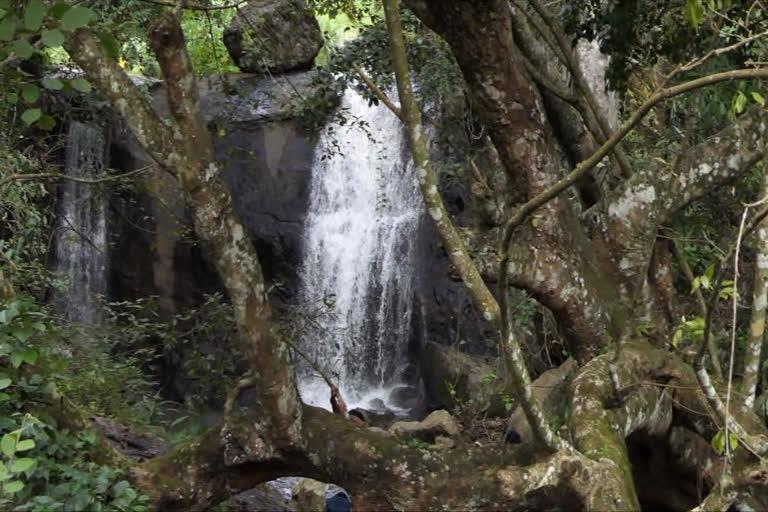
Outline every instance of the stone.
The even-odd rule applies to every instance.
[[[465,354],[453,348],[429,342],[424,348],[421,355],[422,374],[427,393],[444,407],[449,408],[460,406],[477,414],[485,412],[492,416],[505,415],[506,411],[501,397],[503,393],[503,380],[493,376],[501,374],[494,367],[486,363],[480,358]]]
[[[362,416],[367,426],[385,428],[392,424],[397,418],[394,412],[387,410],[373,410],[360,408],[356,408],[355,411]]]
[[[391,392],[389,398],[389,403],[393,406],[402,409],[411,410],[421,408],[424,404],[424,397],[419,388],[414,386],[397,386]]]
[[[325,512],[326,508],[326,483],[307,478],[302,478],[293,488],[292,496],[290,504],[290,509],[297,512]]]
[[[451,449],[455,446],[455,442],[452,438],[444,436],[436,436],[434,444],[435,444],[435,448],[445,450]]]
[[[410,438],[415,438],[430,442],[434,441],[439,436],[457,436],[459,433],[459,426],[455,419],[446,410],[439,410],[431,413],[423,420],[419,422],[413,421],[399,421],[392,424],[389,429],[390,432],[399,437]]]
[[[385,402],[380,398],[374,398],[369,401],[368,405],[371,410],[382,411],[386,411],[387,409]]]
[[[278,73],[311,68],[315,58],[323,44],[323,38],[318,22],[308,10],[304,0],[252,0],[240,9],[224,32],[223,40],[233,60],[242,71],[250,73]]]
[[[542,373],[532,384],[533,394],[543,409],[548,418],[552,418],[563,413],[559,409],[562,402],[565,398],[567,390],[567,385],[573,373],[577,368],[576,361],[570,357],[566,362],[558,367]],[[507,430],[513,429],[518,433],[519,441],[525,444],[530,444],[533,439],[533,434],[523,411],[521,407],[517,407],[513,412],[507,423]]]
[[[379,427],[370,427],[367,429],[371,432],[383,437],[391,437],[393,434],[390,432]]]
[[[287,500],[278,491],[268,484],[262,484],[253,489],[239,493],[218,506],[224,512],[290,512]]]

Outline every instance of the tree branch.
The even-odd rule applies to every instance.
[[[691,286],[693,286],[695,277],[682,250],[674,237],[674,233],[667,229],[662,229],[660,233],[670,241],[671,248],[681,270]],[[722,379],[723,374],[714,340],[710,336],[707,344],[707,348],[715,375],[718,379]],[[707,303],[701,291],[700,287],[695,287],[694,292],[701,317],[707,319]],[[702,343],[706,342],[702,339]]]
[[[580,93],[580,111],[590,129],[601,144],[606,141],[611,130],[610,126],[598,104],[585,78],[578,60],[575,56],[570,42],[561,28],[541,4],[538,0],[529,0],[531,5],[551,31],[566,60],[566,64]],[[632,172],[622,148],[617,143],[614,148],[614,156],[625,178],[631,176]]]
[[[179,155],[171,131],[146,102],[142,93],[116,61],[110,59],[99,40],[88,29],[79,29],[69,35],[64,48],[106,98],[117,112],[125,121],[129,129],[152,158],[168,171],[174,174]]]
[[[393,104],[386,95],[365,73],[357,64],[353,64],[353,68],[360,78],[383,104],[402,121],[403,117],[400,109]]]
[[[247,3],[250,0],[239,0],[241,1],[221,6],[206,6],[197,4],[187,3],[186,1],[182,2],[182,10],[203,11],[207,12],[230,9],[235,9]],[[139,0],[145,3],[162,6],[171,7],[177,7],[178,3],[160,0]]]
[[[147,166],[123,174],[115,175],[108,175],[97,178],[81,178],[58,173],[40,173],[20,174],[12,175],[0,180],[0,189],[11,183],[17,181],[42,180],[62,180],[85,184],[97,184],[114,181],[117,181],[129,178],[154,168],[154,166]]]
[[[508,245],[514,229],[518,226],[532,213],[575,183],[599,163],[648,113],[657,104],[672,97],[724,81],[741,79],[768,78],[768,69],[739,69],[710,75],[657,91],[638,109],[622,127],[618,130],[590,157],[581,163],[569,174],[518,208],[508,220],[504,227],[504,234],[498,251],[502,253]]]

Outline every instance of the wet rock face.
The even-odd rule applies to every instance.
[[[252,0],[239,10],[224,33],[224,42],[231,56],[240,69],[245,72],[256,73],[270,72],[275,73],[311,68],[314,60],[323,44],[322,34],[317,21],[307,9],[304,0]]]

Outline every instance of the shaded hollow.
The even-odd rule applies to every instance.
[[[626,443],[632,467],[633,478],[640,503],[643,511],[664,512],[681,512],[695,508],[709,492],[707,485],[698,479],[696,474],[688,467],[684,465],[670,447],[667,437],[663,435],[649,435],[643,432],[636,432],[627,438]]]

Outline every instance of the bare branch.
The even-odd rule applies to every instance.
[[[108,182],[117,181],[129,178],[154,168],[154,166],[147,166],[142,168],[118,175],[107,175],[96,178],[81,178],[58,173],[40,173],[20,174],[12,175],[0,180],[0,189],[13,182],[19,181],[42,180],[62,180],[85,184],[98,184]]]
[[[221,6],[206,6],[192,3],[182,2],[182,9],[194,11],[203,11],[207,12],[231,9],[235,9],[249,1],[247,0],[239,0],[241,1]],[[169,1],[157,0],[139,0],[145,3],[162,6],[173,7],[177,7],[177,3]]]
[[[572,185],[593,168],[642,120],[655,105],[672,97],[704,87],[725,81],[758,78],[768,78],[768,69],[740,69],[709,75],[657,91],[637,110],[625,124],[618,130],[591,156],[586,160],[580,163],[573,171],[541,193],[530,200],[517,209],[504,226],[504,233],[499,248],[500,255],[505,252],[514,229],[522,223],[528,216]]]
[[[385,94],[367,75],[357,64],[353,64],[353,68],[361,79],[381,102],[400,119],[403,120],[401,110],[392,103]]]
[[[746,38],[729,46],[713,49],[705,55],[699,58],[690,61],[677,69],[667,77],[667,80],[671,79],[675,74],[681,72],[686,72],[702,65],[711,58],[734,50],[746,44],[768,35],[768,31],[765,31]],[[748,66],[751,63],[747,62]]]

